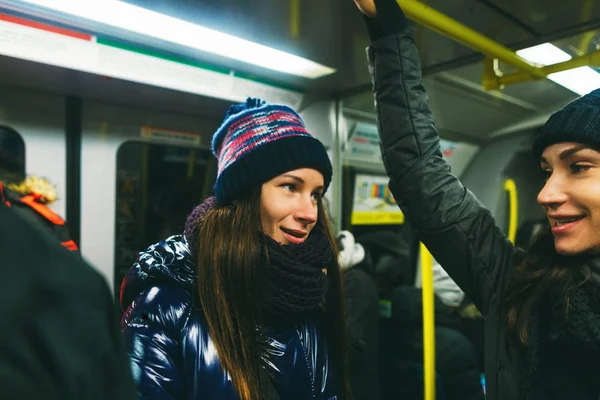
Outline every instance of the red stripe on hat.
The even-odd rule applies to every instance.
[[[224,163],[228,165],[234,162],[245,154],[257,147],[280,139],[284,137],[301,136],[311,135],[301,126],[294,126],[278,127],[275,132],[259,132],[260,129],[265,129],[264,127],[260,126],[248,131],[236,138],[231,143],[226,143],[223,149],[224,151],[219,158],[222,164]],[[250,140],[256,138],[259,140]]]

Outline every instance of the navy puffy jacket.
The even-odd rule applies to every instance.
[[[141,254],[124,279],[121,290],[121,304],[125,312],[122,322],[122,328],[139,399],[183,399],[198,400],[202,399],[221,400],[239,398],[229,377],[221,368],[196,291],[195,264],[184,237],[177,235],[151,246]],[[262,361],[281,400],[311,399],[336,400],[336,384],[320,320],[312,320],[292,327],[284,328],[260,327],[265,337],[262,353]]]

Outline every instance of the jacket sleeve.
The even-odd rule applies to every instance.
[[[182,356],[183,352],[180,345],[182,315],[186,313],[184,306],[189,300],[183,299],[185,293],[162,287],[153,287],[138,296],[124,314],[122,322],[122,328],[125,344],[125,348],[130,360],[130,364],[139,399],[166,400],[186,398]],[[179,301],[173,297],[173,293],[182,297]]]
[[[381,147],[384,165],[390,178],[390,189],[411,226],[420,231],[422,240],[436,259],[483,313],[487,313],[488,305],[499,285],[503,286],[506,273],[513,266],[516,250],[497,227],[491,214],[461,182],[452,174],[440,151],[439,139],[425,89],[422,84],[421,69],[412,29],[399,34],[386,36],[374,42],[367,50],[376,106]]]

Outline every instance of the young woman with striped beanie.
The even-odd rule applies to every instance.
[[[334,242],[322,203],[322,197],[331,182],[332,168],[324,146],[307,131],[301,117],[288,106],[268,104],[258,99],[248,99],[245,103],[231,107],[224,121],[213,137],[212,149],[219,163],[214,195],[193,210],[187,220],[184,234],[168,238],[144,251],[124,279],[121,290],[121,303],[124,311],[123,330],[140,399],[241,399],[246,400],[279,399],[347,399],[348,388],[345,370],[345,328],[339,266],[334,251]]]

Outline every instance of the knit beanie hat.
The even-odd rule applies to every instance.
[[[540,160],[542,154],[547,146],[561,142],[575,142],[593,146],[600,146],[600,89],[596,89],[588,94],[570,103],[560,110],[553,114],[541,129],[539,134],[534,143],[532,150],[536,160]]]
[[[214,192],[217,202],[221,204],[229,203],[251,187],[262,184],[283,173],[301,168],[312,168],[322,173],[324,180],[324,187],[326,191],[332,179],[332,167],[324,145],[307,131],[301,117],[292,109],[283,105],[269,104],[259,99],[248,98],[246,102],[230,108],[223,123],[213,136],[212,151],[218,161],[218,169]]]

